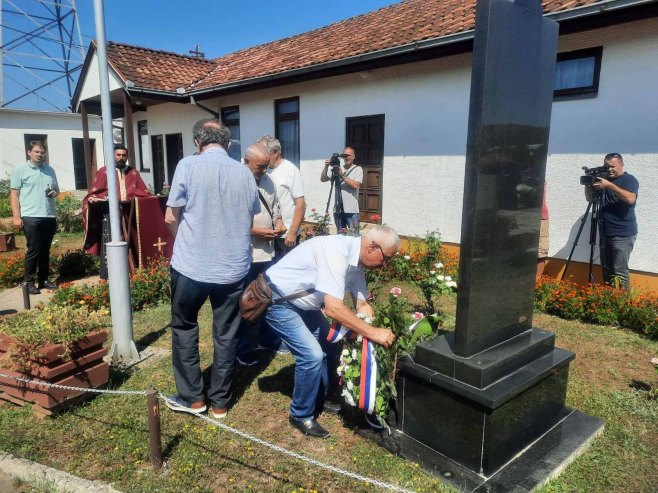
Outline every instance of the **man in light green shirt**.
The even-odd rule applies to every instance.
[[[27,242],[27,251],[25,259],[24,279],[28,286],[29,294],[38,294],[41,289],[57,289],[56,285],[48,280],[49,272],[49,259],[50,249],[56,229],[56,212],[54,198],[60,193],[55,172],[52,167],[45,163],[46,149],[43,143],[39,141],[32,141],[29,145],[27,162],[14,168],[11,175],[10,185],[11,191],[10,196],[14,225],[24,230]],[[38,287],[33,283],[38,269]]]

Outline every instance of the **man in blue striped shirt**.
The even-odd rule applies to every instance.
[[[214,354],[208,398],[215,418],[225,418],[231,397],[231,384],[240,319],[238,303],[251,262],[251,231],[253,216],[259,209],[258,191],[252,173],[245,166],[229,157],[227,151],[230,140],[230,130],[215,119],[204,119],[195,124],[192,135],[199,154],[185,158],[178,163],[171,185],[165,219],[175,239],[171,264],[172,284],[172,354],[175,380],[178,393],[166,402],[172,410],[192,413],[201,413],[207,410],[200,367],[198,312],[209,297],[213,314],[213,332]]]

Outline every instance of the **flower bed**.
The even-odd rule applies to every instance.
[[[151,261],[147,266],[138,269],[136,273],[131,277],[131,292],[132,306],[134,310],[140,310],[146,307],[156,305],[170,300],[170,279],[169,262],[165,257],[160,257]],[[61,306],[69,306],[86,305],[92,309],[109,308],[109,288],[106,281],[100,281],[94,284],[88,284],[74,285],[70,283],[63,283],[51,299],[51,303]]]
[[[551,278],[543,277],[536,283],[536,295],[535,304],[536,308],[547,313],[567,319],[575,319],[590,323],[625,327],[653,338],[658,338],[658,296],[650,292],[642,293],[623,291],[604,284],[579,286],[569,281],[559,281]]]
[[[50,269],[51,273],[57,273],[57,277],[69,278],[81,278],[98,273],[98,258],[81,249],[79,250],[70,250],[62,254],[57,254],[51,253],[50,258]],[[24,273],[24,264],[25,252],[17,252],[12,254],[0,256],[0,288],[4,288],[16,286],[23,281]]]

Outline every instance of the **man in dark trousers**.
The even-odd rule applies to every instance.
[[[600,242],[602,263],[604,267],[604,279],[612,285],[619,283],[619,287],[629,291],[630,285],[629,260],[638,231],[635,208],[639,187],[639,182],[634,176],[624,172],[624,164],[622,156],[618,153],[610,153],[605,156],[604,164],[608,169],[608,178],[599,178],[592,185],[592,189],[602,193],[601,210],[601,216],[603,233]]]
[[[241,317],[238,304],[251,263],[252,220],[259,208],[258,189],[252,173],[247,167],[229,157],[227,151],[230,140],[230,130],[215,119],[204,119],[196,123],[193,129],[193,138],[200,154],[184,158],[177,165],[168,199],[165,221],[175,239],[171,265],[172,287],[172,355],[177,394],[165,402],[172,410],[196,414],[204,412],[207,408],[200,365],[198,312],[209,297],[213,313],[213,338],[214,354],[208,398],[212,407],[211,416],[217,419],[226,417],[231,398],[231,386]]]
[[[24,230],[27,242],[27,249],[24,268],[24,280],[28,285],[29,294],[39,294],[41,289],[57,289],[57,285],[49,281],[49,257],[52,241],[56,231],[56,210],[54,198],[60,193],[55,171],[49,164],[45,163],[46,151],[45,145],[39,141],[31,141],[28,146],[28,160],[13,169],[10,181],[10,197],[14,226]],[[38,287],[33,283],[38,269]]]

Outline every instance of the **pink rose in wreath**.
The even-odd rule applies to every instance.
[[[402,292],[401,288],[397,287],[393,287],[392,289],[391,287],[390,293],[395,297],[399,296]]]
[[[420,320],[424,318],[424,314],[420,312],[415,312],[413,315],[414,319],[416,320]]]

